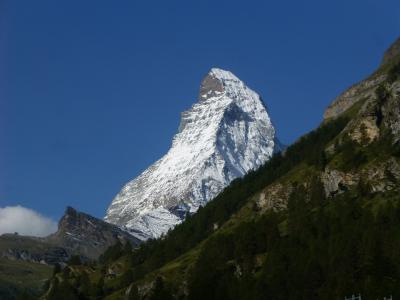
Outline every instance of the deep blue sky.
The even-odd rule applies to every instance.
[[[372,72],[379,63],[383,52],[400,33],[400,4],[398,0],[320,1],[45,1],[3,1],[0,7],[0,207],[20,204],[57,219],[68,205],[102,218],[109,203],[124,183],[133,178],[167,151],[179,123],[180,112],[190,107],[196,99],[200,81],[213,65],[230,70],[261,94],[267,105],[281,140],[287,144],[318,125],[325,107],[344,89]]]

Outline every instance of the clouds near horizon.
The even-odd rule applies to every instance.
[[[53,220],[40,214],[31,209],[26,208],[18,205],[19,206],[14,206],[0,207],[0,235],[6,233],[14,233],[16,232],[21,235],[26,235],[30,236],[43,237],[49,235],[57,230],[57,223]]]

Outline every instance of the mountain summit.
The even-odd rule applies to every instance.
[[[249,88],[231,72],[213,67],[201,83],[198,101],[189,110],[182,113],[178,132],[173,139],[172,146],[166,155],[152,165],[139,176],[126,184],[114,199],[107,211],[105,221],[127,228],[134,235],[142,240],[158,237],[183,220],[187,213],[193,213],[223,190],[231,181],[264,164],[280,147],[275,136],[275,131],[266,108],[258,94]]]

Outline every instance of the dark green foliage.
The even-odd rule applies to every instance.
[[[387,81],[390,83],[392,83],[397,80],[400,76],[400,62],[398,62],[391,67],[388,72]]]
[[[359,192],[359,196],[365,199],[371,196],[372,194],[372,189],[369,183],[367,182],[362,178],[361,177],[358,183],[357,188]]]
[[[390,93],[386,84],[384,83],[382,83],[376,88],[375,93],[378,103],[379,106],[383,105],[387,100],[390,95]]]
[[[132,270],[130,269],[129,269],[123,273],[120,280],[122,288],[123,287],[127,286],[132,282],[134,278],[134,274]]]
[[[123,252],[127,254],[130,254],[132,251],[133,250],[132,247],[131,243],[127,241],[124,246],[123,248]]]
[[[140,300],[140,298],[137,286],[136,285],[132,285],[132,286],[128,288],[130,290],[127,293],[127,300]]]
[[[368,161],[368,158],[365,152],[365,149],[362,148],[361,145],[351,139],[349,136],[345,135],[342,140],[341,144],[336,146],[335,150],[337,155],[340,155],[340,164],[338,167],[344,171],[347,171],[359,168],[362,165]]]
[[[262,254],[272,247],[275,242],[279,237],[278,223],[283,219],[277,214],[272,212],[255,222],[246,222],[241,224],[230,234],[223,234],[217,235],[209,239],[204,247],[194,268],[191,273],[189,285],[190,294],[188,299],[246,299],[251,294],[251,290],[255,283],[254,279],[251,274],[259,267],[255,255]]]
[[[77,265],[81,265],[82,263],[80,257],[81,256],[76,255],[72,255],[74,256],[71,256],[67,263],[67,265],[72,266]]]
[[[25,290],[19,294],[15,299],[16,300],[37,300],[37,297],[33,296],[32,297],[32,292],[30,291]]]
[[[106,263],[111,262],[119,258],[125,254],[126,253],[131,253],[131,246],[128,242],[125,246],[118,240],[114,245],[110,247],[100,256],[99,261],[102,263]],[[127,252],[123,251],[126,250]]]
[[[192,273],[190,287],[190,299],[342,299],[345,295],[360,292],[368,299],[375,299],[390,294],[398,296],[400,292],[400,208],[391,201],[380,209],[375,217],[368,208],[362,206],[363,201],[359,196],[360,190],[350,191],[340,196],[334,201],[316,207],[305,201],[305,192],[301,186],[297,186],[291,195],[287,214],[267,214],[254,223],[243,224],[230,234],[217,235],[207,242]],[[287,218],[288,224],[288,235],[280,236],[277,232],[278,224]],[[266,259],[259,271],[255,268],[254,263],[258,253],[265,253]]]
[[[54,278],[53,282],[53,286],[50,290],[47,296],[47,300],[61,300],[59,299],[68,300],[80,300],[78,296],[79,295],[76,295],[74,290],[68,282],[68,281],[64,280],[60,282],[57,278]]]
[[[91,285],[89,277],[87,273],[84,272],[80,274],[76,281],[76,285],[75,286],[77,287],[78,295],[80,299],[85,299],[87,294],[88,296],[90,293],[91,288],[90,285]]]
[[[317,176],[313,176],[310,181],[310,192],[309,190],[310,198],[310,202],[311,206],[316,207],[321,207],[326,204],[326,198],[325,193],[324,186],[319,177]]]
[[[317,157],[318,157],[318,160],[316,161],[316,165],[320,170],[324,170],[327,164],[328,160],[326,156],[325,150],[321,149],[320,152]]]
[[[163,280],[161,277],[157,277],[154,284],[153,288],[150,295],[149,300],[172,300],[173,298],[172,296],[166,288]]]
[[[304,161],[310,165],[314,165],[322,169],[327,162],[327,159],[324,150],[327,145],[335,136],[341,132],[348,122],[348,118],[341,117],[324,125],[304,136],[296,143],[288,148],[285,154],[284,161],[292,167],[301,162]]]
[[[97,283],[91,285],[89,292],[89,294],[95,297],[95,299],[101,299],[104,294],[104,289],[103,291],[104,283],[104,277],[101,277]]]
[[[390,96],[390,92],[387,85],[384,83],[378,86],[375,91],[376,99],[377,99],[377,103],[375,107],[376,124],[379,128],[381,126],[383,117],[382,107],[387,101]]]
[[[58,273],[60,273],[62,269],[61,268],[60,264],[58,263],[57,262],[54,266],[53,271],[53,276],[57,274]]]

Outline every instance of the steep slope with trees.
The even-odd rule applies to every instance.
[[[348,294],[363,293],[363,299],[374,299],[386,296],[400,297],[400,143],[400,53],[390,49],[390,59],[386,57],[384,63],[374,74],[339,97],[328,109],[324,121],[320,127],[301,138],[282,154],[278,154],[262,167],[235,181],[213,200],[161,239],[151,240],[133,250],[127,245],[117,244],[107,250],[97,264],[85,265],[74,262],[62,270],[56,270],[43,299],[81,299],[341,299]],[[400,49],[394,45],[391,49]]]

